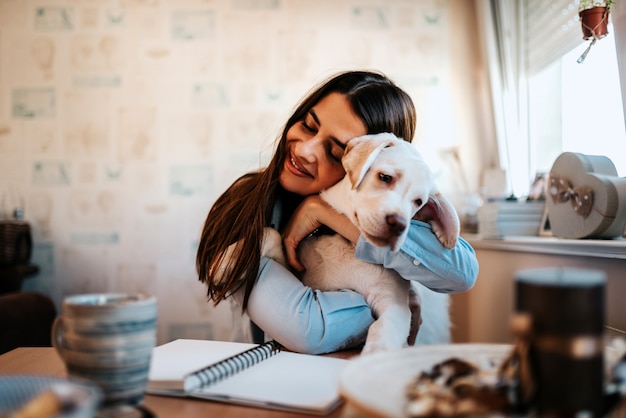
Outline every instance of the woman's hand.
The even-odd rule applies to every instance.
[[[298,271],[304,271],[305,269],[299,261],[297,257],[297,248],[301,240],[305,238],[322,225],[320,218],[320,214],[324,209],[324,203],[318,195],[308,196],[296,209],[285,227],[282,234],[288,264]]]
[[[325,225],[354,243],[358,240],[359,235],[359,231],[345,215],[341,214],[336,211],[317,195],[310,195],[296,208],[282,234],[288,264],[298,271],[304,271],[305,269],[299,261],[297,257],[297,248],[300,242],[322,225]]]
[[[421,299],[419,293],[417,289],[418,284],[413,281],[410,282],[409,299],[409,307],[411,312],[410,333],[407,341],[409,346],[413,346],[415,342],[418,332],[422,322],[421,311]]]

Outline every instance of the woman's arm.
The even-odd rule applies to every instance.
[[[317,291],[305,286],[286,268],[269,258],[262,258],[258,278],[248,300],[247,313],[251,320],[269,336],[290,350],[303,353],[318,354],[331,352],[358,345],[364,342],[368,328],[373,321],[371,311],[361,295],[353,291]],[[238,299],[244,297],[241,291],[232,296]]]
[[[318,195],[313,195],[307,197],[296,209],[282,232],[287,260],[288,264],[298,271],[304,271],[304,268],[299,261],[297,257],[297,248],[300,242],[319,227],[325,225],[351,242],[356,243],[360,235],[358,228],[344,215],[339,213],[334,209]]]
[[[296,210],[282,233],[284,240],[288,263],[301,272],[303,268],[297,260],[296,250],[300,241],[322,224],[327,226],[356,244],[355,256],[364,261],[385,266],[395,270],[407,280],[415,280],[436,291],[447,293],[466,291],[474,286],[478,273],[478,263],[473,248],[460,236],[454,249],[447,249],[441,244],[428,223],[412,219],[407,238],[400,251],[394,253],[388,248],[377,247],[367,241],[360,235],[358,230],[346,216],[337,212],[319,197],[319,195],[307,197]]]
[[[363,237],[359,238],[355,252],[356,257],[370,263],[381,264],[385,267],[396,270],[405,279],[418,281],[433,290],[445,293],[460,292],[468,290],[475,284],[479,268],[474,249],[460,236],[454,249],[446,249],[438,240],[428,223],[412,220],[408,236],[400,251],[393,253],[389,249],[375,246],[366,241]]]

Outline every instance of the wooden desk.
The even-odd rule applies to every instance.
[[[202,400],[146,395],[143,404],[159,418],[187,418],[202,417],[241,418],[249,417],[260,418],[297,418],[312,417],[312,415],[303,414],[240,406]],[[67,376],[64,364],[53,347],[21,347],[0,355],[0,375],[17,374],[30,374],[59,376],[63,377]],[[327,417],[340,418],[347,418],[343,411],[345,407],[341,406]],[[358,355],[353,350],[335,354],[333,356],[348,358]]]

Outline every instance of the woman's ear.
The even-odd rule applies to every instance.
[[[399,140],[392,134],[385,133],[383,134],[367,135],[355,138],[348,141],[342,163],[353,189],[357,188],[360,183],[380,152],[385,148],[392,145],[394,140]]]
[[[460,221],[457,213],[452,204],[442,195],[438,192],[431,195],[427,204],[418,211],[413,218],[424,221],[429,223],[437,237],[444,247],[451,249],[456,245],[460,232]]]

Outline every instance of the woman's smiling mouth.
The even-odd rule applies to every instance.
[[[299,165],[295,157],[291,154],[289,154],[288,162],[287,166],[292,173],[299,176],[305,177],[309,177],[313,178],[312,174]]]

